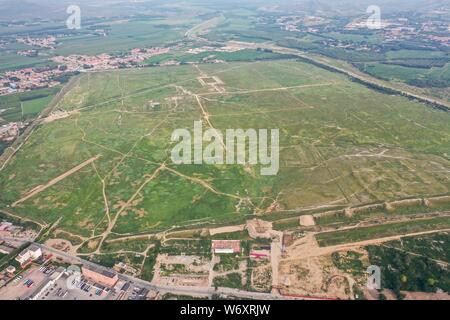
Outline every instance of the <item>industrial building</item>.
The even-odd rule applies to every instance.
[[[212,248],[215,254],[226,253],[230,254],[233,253],[240,253],[241,249],[239,240],[212,240]]]
[[[29,263],[38,259],[42,256],[42,252],[41,248],[33,244],[27,248],[22,251],[15,259],[16,261],[20,263],[22,267],[26,266]]]

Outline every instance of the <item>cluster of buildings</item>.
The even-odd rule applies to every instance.
[[[19,43],[20,43],[31,46],[49,49],[54,49],[54,48],[56,44],[56,37],[52,36],[48,36],[48,37],[37,38],[25,37],[20,37],[15,40]]]
[[[302,20],[302,18],[298,16],[281,16],[276,19],[276,25],[280,26],[281,29],[289,31],[300,31],[299,27],[298,27]]]
[[[26,228],[22,226],[16,225],[10,222],[5,221],[1,221],[0,224],[0,237],[10,238],[25,239],[31,239],[35,237],[37,233],[34,230]]]
[[[240,240],[212,240],[212,249],[215,254],[237,254],[241,253],[241,249]],[[270,246],[260,246],[260,247],[252,249],[250,253],[250,257],[255,258],[268,258],[270,255]]]
[[[50,59],[60,65],[63,65],[67,67],[66,71],[69,72],[91,70],[99,71],[103,70],[123,68],[129,68],[142,66],[146,60],[154,56],[170,52],[170,48],[145,48],[143,49],[135,48],[128,53],[123,55],[118,55],[102,54],[93,56],[83,55],[57,56]]]
[[[7,267],[0,271],[0,288],[4,286],[7,282],[13,278],[17,268],[15,266],[11,265],[7,265]],[[12,242],[0,240],[0,257],[3,257],[3,255],[9,255],[13,253],[17,248],[16,244]],[[3,229],[4,231],[5,228],[12,227],[12,223],[11,225],[9,225],[3,221],[0,225],[0,236]]]
[[[60,84],[59,77],[65,74],[90,70],[97,71],[124,68],[130,68],[142,66],[146,60],[151,57],[169,52],[171,48],[135,48],[126,54],[117,56],[106,54],[102,54],[94,56],[82,55],[57,56],[50,59],[59,66],[51,67],[28,68],[6,72],[0,79],[0,95],[4,95],[36,89],[56,86]],[[33,54],[31,49],[22,52],[23,55]],[[48,42],[55,37],[49,37]],[[29,38],[22,38],[24,39],[37,40]]]
[[[240,240],[212,240],[212,249],[215,254],[240,254],[241,250]],[[263,245],[261,246],[257,246],[252,248],[250,252],[250,258],[255,259],[269,259],[270,257],[271,248],[270,245],[265,246]]]
[[[109,293],[107,299],[124,300],[145,300],[150,298],[151,291],[144,287],[138,286],[134,286],[131,282],[124,279],[119,279],[118,274],[111,270],[99,266],[97,267],[93,265],[82,265],[82,282],[87,283],[91,286],[96,289],[97,292],[101,291]]]
[[[444,36],[428,35],[427,37],[429,40],[437,42],[444,46],[449,47],[450,47],[450,36]],[[449,32],[450,34],[450,30],[449,28]]]
[[[21,227],[17,226],[16,226],[12,223],[7,221],[3,221],[1,222],[0,223],[0,236],[9,236],[14,232],[22,229]],[[1,130],[0,133],[1,135]]]
[[[416,40],[423,39],[425,44],[433,43],[444,46],[450,46],[450,38],[448,35],[450,32],[450,25],[448,22],[430,21],[419,23],[414,23],[405,18],[401,18],[394,21],[392,21],[390,25],[384,31],[384,36],[386,41],[410,40],[411,39]]]
[[[126,274],[136,274],[135,270],[124,263],[118,262],[113,269],[107,268],[89,262],[84,263],[72,258],[53,251],[48,251],[45,247],[32,243],[9,262],[8,267],[0,272],[0,296],[7,294],[15,295],[21,299],[42,300],[40,299],[75,300],[81,299],[136,300],[152,299],[158,297],[158,291],[152,297],[152,289],[137,283],[133,279],[127,278]],[[216,254],[240,255],[243,251],[241,240],[211,240],[212,251]],[[273,239],[275,235],[270,222],[255,219],[247,223],[247,228],[251,237]],[[269,240],[266,244],[256,244],[252,245],[248,254],[251,259],[267,261],[271,259],[272,247]],[[9,247],[8,244],[0,243],[0,250],[10,255],[17,247]],[[81,267],[80,273],[72,268],[61,267],[61,263],[76,265]],[[6,230],[14,227],[11,223],[3,222],[0,226],[0,230]],[[72,277],[76,271],[78,276]]]
[[[8,262],[7,267],[0,272],[0,284],[1,292],[0,296],[21,299],[38,300],[50,298],[51,299],[67,299],[71,300],[86,299],[102,299],[109,296],[109,292],[113,294],[110,298],[114,298],[120,292],[127,298],[131,296],[136,299],[146,299],[148,290],[140,288],[130,288],[130,284],[126,285],[126,281],[119,279],[118,273],[106,268],[92,264],[83,264],[81,267],[81,274],[71,278],[74,273],[74,269],[61,267],[59,263],[52,261],[53,254],[46,251],[38,245],[32,243]],[[11,254],[18,247],[12,247],[2,242],[0,245],[0,253]],[[62,262],[69,263],[69,260],[65,261],[63,258]],[[129,291],[126,297],[124,294]]]
[[[304,31],[313,33],[319,31],[318,26],[326,25],[331,21],[326,18],[318,16],[305,16],[307,17],[299,16],[294,16],[290,15],[288,16],[282,16],[276,19],[276,25],[280,26],[280,28],[287,31],[296,32]]]
[[[20,265],[20,269],[24,269],[34,262],[44,257],[41,248],[35,245],[31,245],[25,249],[16,256],[14,260],[16,262],[10,265],[0,272],[0,288],[13,278],[17,271],[17,265]],[[0,253],[5,254],[12,254],[17,247],[3,241],[0,244]],[[15,264],[16,266],[12,265]]]
[[[4,95],[18,92],[22,92],[41,88],[52,87],[61,83],[55,79],[59,76],[66,72],[62,68],[54,67],[47,67],[45,68],[28,68],[5,72],[3,76],[0,79],[0,95]]]
[[[0,126],[0,141],[10,142],[15,140],[18,135],[19,135],[21,127],[22,129],[24,125],[24,123],[20,122],[11,122],[13,123],[8,123],[4,125]],[[0,114],[1,116],[1,111]],[[1,229],[0,232],[1,234]]]
[[[442,46],[450,46],[450,38],[448,35],[450,32],[450,24],[444,19],[425,20],[418,18],[409,18],[402,16],[388,19],[382,19],[377,27],[382,31],[385,42],[394,42],[404,40],[414,40],[423,39],[426,43],[430,42]],[[282,30],[294,32],[304,32],[312,34],[322,34],[332,32],[339,32],[330,19],[318,16],[311,16],[307,17],[296,15],[279,16],[275,22]],[[336,47],[363,51],[367,50],[378,51],[376,46],[371,46],[366,43],[361,44],[358,42],[335,40],[324,38],[323,44],[332,47]],[[344,30],[351,32],[357,32],[360,30],[368,29],[368,17],[363,17],[354,20],[345,25]]]
[[[4,220],[0,222],[0,237],[5,240],[0,240],[0,257],[11,256],[22,244],[24,239],[34,238],[36,236],[36,232],[8,221]],[[32,245],[21,251],[17,256],[13,256],[9,262],[9,264],[5,269],[0,272],[0,288],[13,278],[17,270],[25,268],[34,261],[35,261],[43,257],[41,249],[34,245]]]
[[[363,29],[368,29],[368,22],[367,18],[363,18],[361,19],[357,19],[347,24],[344,28],[344,29],[349,31]],[[391,21],[383,20],[381,20],[379,25],[380,29],[389,27],[392,23]]]
[[[27,241],[35,237],[37,233],[34,230],[28,229],[22,226],[19,226],[7,221],[0,221],[0,238],[8,240],[0,240],[0,254],[4,254],[7,255],[11,254],[14,250],[18,248],[23,240]],[[23,253],[23,257],[27,257],[27,253],[24,250],[21,254]],[[37,256],[31,255],[37,258]],[[25,262],[24,260],[20,260],[23,262]],[[19,263],[21,262],[17,260]]]
[[[17,55],[29,57],[34,57],[38,56],[38,51],[33,49],[28,49],[30,50],[22,50],[17,52]]]
[[[0,274],[0,288],[4,286],[11,278],[13,278],[16,271],[16,268],[13,266],[8,266],[8,267],[1,271]]]
[[[20,265],[22,269],[26,267],[33,262],[43,257],[42,251],[41,248],[33,244],[28,247],[28,248],[24,249],[21,253],[19,253],[15,259]]]
[[[381,19],[380,28],[383,32],[384,40],[388,42],[392,42],[401,40],[422,39],[434,42],[444,46],[450,46],[450,38],[448,35],[450,31],[450,24],[446,21],[442,20],[442,21],[437,20],[419,21],[412,20],[404,17],[400,17],[392,19]],[[351,30],[366,29],[367,27],[367,19],[358,19],[346,25],[344,29],[351,31]]]
[[[236,254],[241,252],[240,240],[212,240],[212,249],[215,254]]]
[[[114,265],[113,269],[118,272],[121,273],[127,274],[132,276],[136,276],[138,274],[139,270],[138,270],[132,266],[129,265],[123,262],[118,262]]]

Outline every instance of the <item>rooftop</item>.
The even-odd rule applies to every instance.
[[[109,278],[113,278],[117,276],[117,274],[113,272],[106,270],[107,269],[98,268],[88,265],[84,265],[83,268],[84,268],[91,271],[98,273]]]
[[[240,251],[240,240],[212,240],[212,247],[214,250],[227,249],[233,249],[233,251]]]

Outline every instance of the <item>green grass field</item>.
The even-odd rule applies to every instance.
[[[269,52],[265,52],[261,50],[249,49],[245,49],[234,52],[226,52],[208,51],[196,54],[179,53],[175,54],[164,54],[155,56],[150,58],[146,60],[146,64],[159,64],[170,60],[174,60],[178,61],[182,63],[190,63],[194,62],[198,63],[204,60],[211,60],[215,59],[229,62],[248,61],[273,60],[285,59],[289,57],[286,55]]]
[[[388,80],[398,81],[422,87],[448,87],[450,83],[450,64],[448,63],[441,67],[434,67],[427,69],[425,68],[409,67],[399,65],[395,65],[378,63],[368,63],[363,68],[363,70],[373,76]]]
[[[424,231],[445,229],[450,227],[450,217],[438,217],[438,218],[394,223],[354,229],[323,233],[317,235],[316,238],[320,246],[330,246],[345,243],[362,241],[371,239],[380,238],[411,233],[423,232]]]
[[[82,54],[93,55],[107,52],[112,53],[125,52],[137,47],[160,46],[179,40],[187,29],[195,24],[195,20],[189,21],[181,20],[179,25],[172,25],[164,20],[132,21],[118,20],[116,21],[106,22],[98,27],[107,28],[109,33],[106,37],[101,36],[83,35],[76,37],[61,38],[59,47],[54,52],[59,55]]]
[[[399,240],[395,241],[387,242],[384,246],[400,249],[398,250],[408,252],[412,254],[419,255],[433,259],[450,263],[450,253],[448,249],[450,242],[450,233],[446,232],[435,234],[413,237],[409,237],[403,238],[400,242]]]
[[[54,66],[54,63],[42,57],[30,57],[22,56],[12,53],[4,52],[0,51],[0,72],[3,72],[18,69],[45,66]]]
[[[0,97],[0,115],[0,125],[9,122],[27,121],[36,117],[50,102],[60,89],[59,87],[49,88],[39,89],[27,92],[13,94]]]
[[[350,81],[345,77],[308,64],[294,61],[269,61],[265,62],[215,64],[137,69],[83,75],[57,106],[72,113],[70,117],[47,123],[39,127],[0,175],[0,202],[9,206],[35,187],[46,183],[96,155],[101,157],[52,186],[11,208],[16,213],[36,220],[50,222],[62,218],[57,228],[85,237],[98,237],[110,227],[115,236],[156,231],[178,226],[196,225],[214,220],[231,221],[256,212],[264,212],[271,206],[286,212],[329,205],[354,205],[420,195],[446,194],[450,191],[449,173],[450,115],[404,98],[382,94]],[[219,165],[174,165],[170,159],[172,130],[179,128],[193,128],[193,122],[202,118],[202,113],[193,93],[198,95],[203,107],[208,110],[210,123],[217,129],[252,128],[280,128],[280,170],[277,176],[261,176],[259,166]],[[217,76],[223,83],[224,93],[199,83],[200,72],[208,76]],[[157,109],[152,107],[154,102],[161,103]]]

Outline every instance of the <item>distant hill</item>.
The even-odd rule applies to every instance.
[[[281,0],[279,1],[269,1],[274,5],[279,3],[281,8],[285,9],[289,8],[293,8],[297,10],[301,10],[307,13],[312,13],[319,11],[338,14],[340,13],[344,15],[359,14],[362,10],[363,12],[371,5],[376,5],[380,7],[383,12],[388,14],[403,11],[419,12],[449,6],[450,0],[379,0],[374,2],[373,0],[302,0],[293,1],[291,0]]]
[[[224,9],[236,6],[244,7],[248,9],[254,9],[265,6],[274,6],[287,11],[300,11],[309,14],[320,12],[325,12],[332,15],[346,15],[359,14],[365,11],[367,7],[374,4],[372,0],[299,0],[295,1],[289,0],[231,0],[227,1],[215,0],[79,0],[75,2],[71,0],[0,0],[0,20],[12,21],[48,18],[53,19],[67,16],[66,9],[69,5],[76,4],[80,6],[84,17],[95,17],[100,16],[104,17],[146,14],[151,15],[173,11],[183,11],[191,9]],[[376,3],[385,14],[393,13],[401,11],[418,12],[440,8],[448,6],[450,0],[378,0]]]
[[[42,18],[44,15],[50,18],[55,10],[55,7],[45,1],[41,1],[39,2],[35,1],[21,0],[9,0],[5,1],[0,1],[0,19],[9,21],[16,20],[21,20],[37,18]]]

